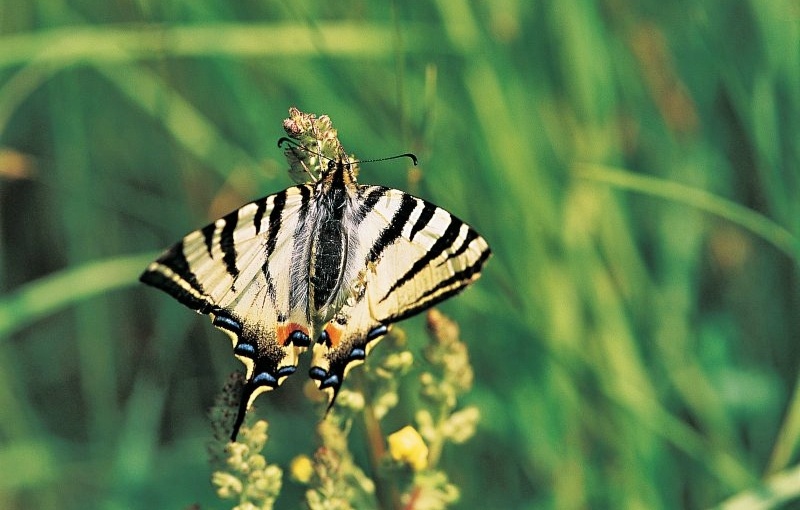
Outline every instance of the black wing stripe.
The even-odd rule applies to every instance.
[[[309,235],[308,231],[307,217],[310,211],[309,203],[312,195],[312,189],[306,186],[301,186],[299,189],[301,197],[301,202],[300,207],[297,213],[298,217],[295,228],[294,233],[293,254],[292,258],[293,262],[299,245],[305,244]]]
[[[421,271],[434,260],[440,256],[443,252],[452,247],[453,243],[457,238],[463,222],[450,214],[450,224],[439,239],[432,245],[430,249],[422,258],[418,259],[408,271],[399,279],[394,284],[380,301],[383,301],[397,289],[401,287],[407,282],[411,280]]]
[[[479,275],[483,265],[491,255],[491,251],[487,248],[476,262],[463,270],[456,273],[451,277],[444,281],[421,296],[419,300],[412,307],[405,309],[402,313],[383,320],[394,322],[411,317],[424,310],[435,305],[460,292]]]
[[[478,233],[474,229],[468,228],[467,234],[461,245],[457,250],[452,253],[448,255],[448,259],[456,258],[466,252],[472,242],[479,237]]]
[[[475,275],[480,273],[483,265],[490,255],[490,251],[487,250],[482,253],[480,258],[472,264],[459,271],[455,272],[452,276],[440,282],[434,287],[425,292],[421,297],[423,299],[436,294],[440,291],[454,285],[464,286],[474,279]]]
[[[398,238],[399,238],[419,200],[405,193],[402,197],[400,206],[396,211],[391,220],[388,226],[383,229],[379,237],[375,242],[370,250],[368,261],[372,263],[376,262],[380,257],[383,251]]]
[[[235,210],[222,218],[223,224],[220,235],[220,248],[223,253],[223,259],[228,273],[232,278],[237,279],[239,272],[236,262],[237,256],[236,248],[234,238],[234,232],[237,226],[239,210]]]
[[[425,228],[430,221],[433,217],[437,209],[438,208],[429,202],[425,202],[424,208],[414,224],[409,235],[409,240],[413,240],[415,235],[420,231]]]
[[[213,240],[214,234],[216,227],[215,223],[210,223],[201,229],[201,230],[208,255],[213,258],[212,252],[213,246]]]
[[[308,203],[310,202],[312,194],[312,189],[308,186],[301,186],[299,188],[301,196],[301,203],[299,213],[298,226],[302,226],[305,225],[306,217],[309,211]]]
[[[262,272],[267,282],[268,289],[268,293],[274,302],[276,296],[273,278],[273,271],[270,267],[270,260],[277,246],[278,236],[283,226],[283,219],[287,198],[290,192],[296,192],[300,194],[301,200],[297,214],[299,215],[297,224],[300,229],[305,223],[309,209],[309,205],[312,195],[312,189],[308,186],[299,186],[294,188],[289,188],[278,193],[272,196],[273,199],[272,206],[268,221],[268,229],[267,238],[264,247],[265,260],[262,266]],[[295,232],[295,239],[299,238]],[[277,273],[281,272],[279,267]]]
[[[253,222],[255,229],[256,235],[260,234],[261,229],[261,225],[263,218],[263,216],[266,210],[268,197],[264,197],[255,202],[256,207],[257,207],[254,215]]]
[[[193,294],[189,292],[181,286],[179,282],[168,276],[160,270],[149,270],[141,275],[140,281],[146,284],[163,290],[189,308],[197,311],[201,313],[207,313],[211,309],[212,305],[207,299]]]
[[[370,191],[366,195],[363,202],[354,216],[355,221],[358,225],[365,219],[374,208],[381,198],[386,195],[388,188],[380,186],[369,186]]]
[[[171,248],[163,255],[158,259],[158,263],[168,267],[178,276],[189,284],[195,290],[202,294],[206,293],[204,287],[198,280],[190,267],[188,260],[186,259],[184,242],[180,241]]]
[[[265,248],[266,260],[265,264],[267,264],[269,259],[276,247],[277,237],[281,227],[282,212],[285,206],[288,190],[283,190],[273,196],[273,207],[269,217],[269,230]]]
[[[465,286],[459,286],[437,295],[435,299],[421,300],[417,301],[413,306],[404,310],[400,313],[384,320],[384,322],[394,323],[411,317],[459,293],[465,289]]]
[[[184,245],[182,241],[172,247],[165,253],[140,276],[140,281],[144,283],[164,290],[189,308],[202,311],[212,304],[207,300],[205,290],[191,269],[184,253]],[[191,291],[186,288],[187,285]]]

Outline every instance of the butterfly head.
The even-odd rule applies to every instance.
[[[329,180],[338,173],[348,174],[347,182],[354,182],[358,171],[357,162],[351,160],[339,143],[332,144],[327,140],[320,140],[312,137],[306,144],[290,138],[282,137],[278,142],[279,147],[285,149],[284,153],[290,165],[289,173],[295,181],[302,184],[310,182],[317,182]]]

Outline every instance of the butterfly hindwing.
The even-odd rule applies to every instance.
[[[368,300],[362,299],[344,305],[334,318],[323,329],[318,341],[313,347],[312,366],[309,373],[319,388],[327,393],[329,401],[328,409],[332,406],[346,376],[352,368],[364,362],[372,347],[388,332],[389,326],[376,322],[369,312]]]

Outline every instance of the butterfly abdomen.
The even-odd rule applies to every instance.
[[[345,254],[347,250],[347,240],[340,224],[332,221],[324,221],[316,233],[312,251],[311,272],[311,285],[310,291],[313,297],[312,302],[315,311],[320,311],[330,304],[341,285],[342,273],[346,259]]]

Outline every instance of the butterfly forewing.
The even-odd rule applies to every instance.
[[[487,243],[469,226],[443,209],[423,200],[415,198],[410,202],[409,195],[397,190],[388,190],[386,200],[379,203],[376,209],[386,207],[389,211],[395,203],[414,203],[409,218],[400,228],[400,236],[384,246],[378,246],[382,251],[373,270],[374,278],[369,290],[372,312],[383,322],[394,322],[413,315],[459,292],[478,277],[483,264],[491,254]],[[378,216],[372,216],[372,220],[377,222]]]

